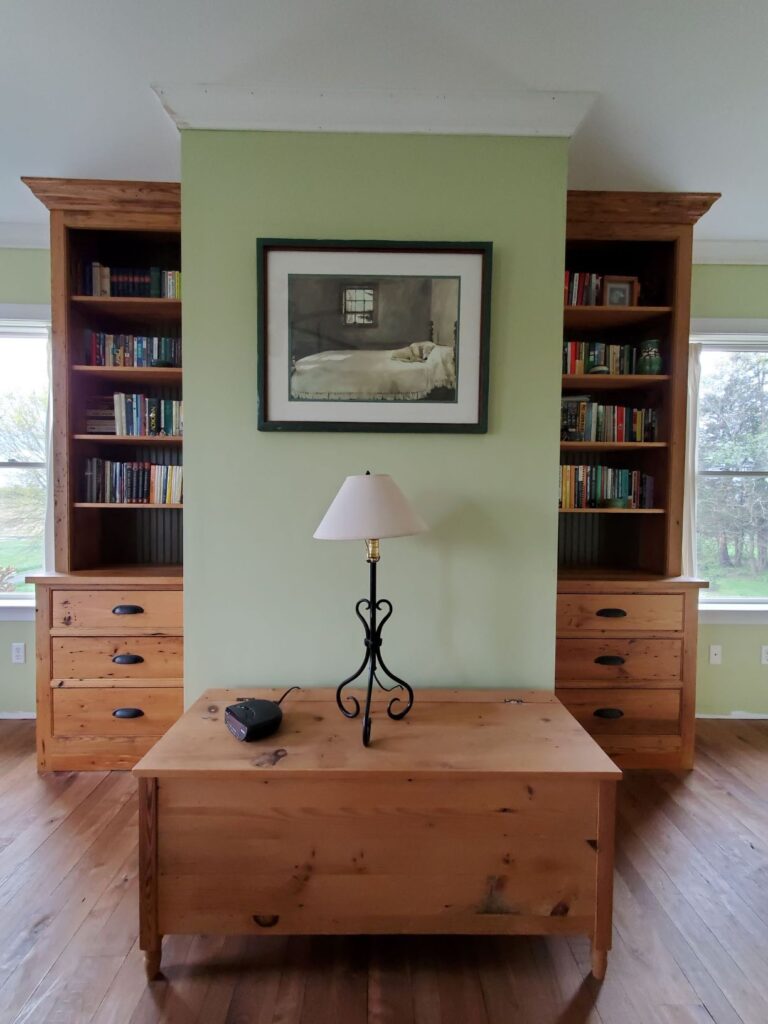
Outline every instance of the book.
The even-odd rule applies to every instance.
[[[84,359],[86,365],[110,367],[115,366],[146,367],[158,366],[169,367],[182,367],[181,338],[172,336],[154,336],[119,334],[92,331],[85,346]]]
[[[562,464],[559,470],[558,507],[562,510],[604,507],[608,501],[626,500],[626,507],[632,509],[648,509],[654,507],[654,484],[653,477],[638,470],[591,464]]]
[[[656,410],[652,408],[638,408],[596,402],[588,395],[566,395],[561,398],[561,441],[570,441],[626,443],[652,442],[658,440],[658,419]]]
[[[181,298],[181,272],[177,270],[165,270],[157,266],[140,268],[132,267],[113,267],[96,261],[81,266],[80,283],[83,295],[121,297]]]
[[[126,461],[118,462],[94,457],[85,460],[83,483],[83,500],[92,503],[114,504],[118,503],[141,504],[183,504],[183,467],[179,465],[163,465],[142,461]]]

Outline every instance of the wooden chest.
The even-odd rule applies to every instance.
[[[37,612],[37,742],[39,771],[130,769],[183,712],[183,669],[182,582],[180,576],[148,575],[146,569],[139,579],[137,574],[77,573],[35,577]]]
[[[330,690],[307,690],[286,699],[284,726],[277,735],[255,743],[239,743],[225,730],[225,705],[250,696],[275,697],[279,691],[210,690],[178,721],[133,770],[140,780],[141,941],[150,978],[158,972],[163,933],[256,934],[456,933],[467,934],[586,934],[592,938],[594,973],[602,975],[610,942],[615,785],[621,773],[551,693],[535,691],[421,691],[407,720],[388,720],[377,703],[373,745],[361,746],[359,724],[341,718]]]
[[[694,744],[696,653],[698,621],[698,591],[705,583],[688,579],[687,578],[561,579],[558,586],[556,664],[556,695],[621,768],[689,769],[693,766]]]

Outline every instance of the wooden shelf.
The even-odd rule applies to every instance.
[[[80,308],[93,310],[103,314],[130,316],[148,320],[162,320],[181,319],[182,304],[180,299],[139,297],[125,297],[73,295],[70,300],[72,304]]]
[[[593,390],[621,390],[647,387],[648,386],[667,382],[671,379],[669,375],[647,375],[635,374],[631,375],[619,374],[597,374],[569,375],[563,374],[562,379],[562,389]]]
[[[83,365],[75,365],[71,367],[73,373],[89,377],[125,383],[130,383],[134,382],[160,384],[182,384],[182,368],[154,367],[110,367]]]
[[[103,509],[112,510],[119,509],[142,510],[165,510],[182,509],[184,504],[139,503],[141,502],[132,503],[75,502],[73,507],[77,509]]]
[[[566,306],[564,310],[564,327],[572,329],[592,329],[611,328],[636,325],[668,315],[673,311],[671,306]]]
[[[625,451],[644,450],[663,449],[668,447],[667,442],[609,442],[587,441],[560,441],[560,451],[574,450],[589,451]]]
[[[642,508],[638,509],[630,508],[604,508],[590,508],[558,509],[559,513],[564,514],[631,514],[635,515],[640,514],[666,514],[667,509],[661,508]]]
[[[184,436],[130,436],[107,434],[86,434],[73,434],[73,440],[84,442],[94,442],[124,445],[182,445]]]

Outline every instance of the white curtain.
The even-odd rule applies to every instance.
[[[698,400],[701,369],[701,354],[702,344],[691,342],[689,356],[685,476],[683,519],[683,575],[694,576],[696,573],[696,482]]]

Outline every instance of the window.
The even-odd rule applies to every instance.
[[[375,326],[377,322],[377,290],[375,285],[371,284],[347,286],[342,287],[342,312],[344,324],[348,326]]]
[[[703,601],[768,604],[768,337],[707,336],[694,339],[694,365],[698,357],[698,383],[696,407],[695,555],[696,573],[710,581],[710,589],[701,596]]]
[[[0,604],[12,595],[32,591],[34,587],[24,582],[24,575],[42,569],[45,561],[45,532],[47,497],[47,419],[49,396],[48,341],[47,325],[25,321],[0,321]]]

